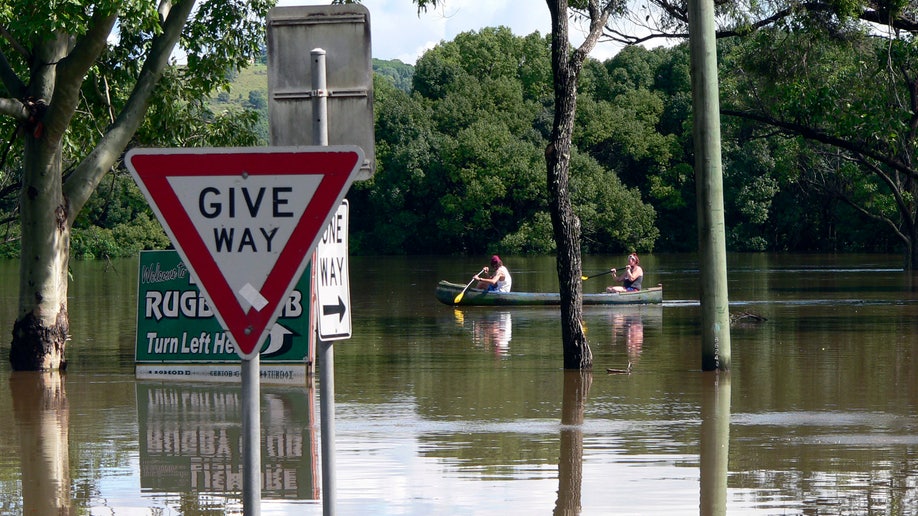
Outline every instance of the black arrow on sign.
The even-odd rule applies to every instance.
[[[337,305],[322,305],[322,316],[337,314],[339,315],[339,322],[341,322],[346,311],[346,307],[341,297],[339,296]]]

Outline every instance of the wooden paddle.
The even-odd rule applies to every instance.
[[[600,273],[588,276],[582,276],[582,280],[587,280],[596,277],[604,275],[609,274],[613,271],[609,270],[608,270],[607,271]]]
[[[476,281],[473,276],[473,278],[460,293],[456,296],[454,300],[454,304],[459,304],[467,289]],[[475,275],[476,276],[482,274],[485,270],[483,267],[480,272]]]

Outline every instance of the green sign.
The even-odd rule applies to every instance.
[[[137,338],[135,358],[138,363],[239,363],[240,359],[232,338],[220,325],[208,303],[193,281],[189,270],[175,251],[141,251],[138,284]],[[266,340],[262,345],[260,357],[262,362],[302,364],[308,362],[311,337],[310,322],[311,293],[310,288],[311,266],[309,264],[292,292]]]

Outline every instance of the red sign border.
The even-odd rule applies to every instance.
[[[221,323],[232,334],[241,358],[250,359],[258,353],[257,347],[263,340],[282,309],[282,303],[304,270],[328,222],[347,192],[363,162],[363,151],[357,146],[329,146],[325,147],[206,148],[183,149],[135,148],[128,152],[125,161],[174,245],[196,278],[202,291]],[[287,244],[279,254],[260,292],[268,302],[262,310],[243,310],[220,269],[168,181],[169,177],[204,177],[244,175],[319,175],[323,176],[313,196],[296,225]]]

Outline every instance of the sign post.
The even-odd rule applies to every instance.
[[[191,271],[215,316],[229,333],[242,362],[243,448],[243,509],[246,516],[260,515],[260,434],[259,351],[310,258],[332,214],[343,199],[363,161],[363,150],[354,146],[325,147],[211,148],[187,149],[132,149],[126,156],[126,164],[173,244]]]
[[[375,168],[375,143],[373,107],[373,82],[369,11],[359,3],[346,5],[277,7],[269,12],[267,28],[269,111],[272,145],[283,145],[307,143],[314,145],[357,144],[366,153],[359,179],[370,179]],[[317,344],[317,361],[319,368],[322,460],[323,514],[327,516],[335,515],[334,398],[334,360],[333,341],[319,337]],[[347,338],[350,333],[349,307],[344,297],[332,310],[347,310]],[[303,54],[306,49],[310,50],[310,60],[305,60]],[[316,309],[321,314],[322,305]]]

